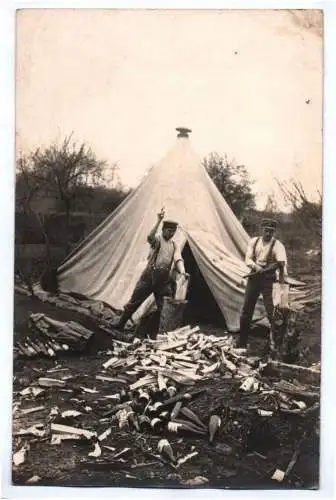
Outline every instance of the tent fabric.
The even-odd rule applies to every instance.
[[[249,237],[236,217],[214,184],[191,147],[188,137],[179,137],[174,146],[162,160],[152,168],[142,182],[123,202],[113,213],[109,216],[71,253],[58,270],[58,275],[60,290],[64,292],[77,292],[108,303],[114,307],[122,309],[130,297],[136,283],[146,265],[149,251],[147,236],[157,220],[157,214],[164,206],[167,219],[177,220],[180,226],[174,238],[182,247],[187,240],[202,274],[223,314],[229,329],[235,330],[239,328],[239,317],[243,299],[244,289],[241,285],[243,275],[249,272],[243,261]],[[138,311],[134,318],[139,317],[150,301]]]
[[[240,326],[239,322],[241,310],[243,304],[246,282],[245,276],[250,271],[245,265],[243,260],[236,257],[228,251],[223,244],[207,232],[192,232],[188,234],[188,242],[202,275],[206,277],[207,283],[225,319],[227,327],[229,331],[238,331]],[[259,299],[254,315],[254,320],[259,320],[265,317],[265,311],[262,300]]]

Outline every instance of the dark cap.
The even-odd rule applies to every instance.
[[[266,218],[268,219],[262,219],[261,225],[264,229],[265,228],[276,230],[277,228],[277,222],[273,219]]]
[[[174,229],[176,230],[178,225],[178,223],[174,221],[169,220],[165,220],[164,222],[163,220],[163,224],[162,228],[165,229],[165,228]]]

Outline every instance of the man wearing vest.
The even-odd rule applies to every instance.
[[[278,279],[280,283],[284,283],[287,272],[287,260],[285,246],[278,240],[274,236],[277,226],[276,221],[269,219],[264,219],[261,224],[262,230],[262,235],[251,239],[248,246],[245,259],[245,263],[251,270],[247,283],[245,294],[244,303],[240,320],[240,332],[239,347],[246,348],[252,319],[254,311],[259,295],[262,294],[267,315],[270,322],[272,325],[273,312],[274,308],[272,295],[273,283]]]
[[[186,275],[182,256],[181,252],[173,238],[178,226],[176,222],[165,220],[162,226],[162,232],[159,236],[157,233],[165,214],[163,210],[158,215],[157,222],[148,236],[147,239],[151,249],[147,265],[135,287],[131,298],[124,308],[124,311],[116,327],[122,330],[133,314],[148,297],[153,293],[155,298],[156,304],[159,312],[161,312],[163,304],[164,296],[173,297],[174,291],[174,281],[172,275],[175,271],[181,276]]]

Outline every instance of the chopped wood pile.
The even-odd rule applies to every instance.
[[[321,280],[319,276],[315,280],[311,281],[303,286],[298,288],[293,288],[290,293],[291,297],[291,308],[298,311],[308,310],[312,308],[321,304],[321,297],[322,293],[321,284]]]
[[[76,322],[72,321],[64,322],[53,319],[42,313],[30,314],[29,321],[30,335],[27,335],[24,341],[16,341],[14,348],[14,352],[21,356],[31,357],[40,356],[55,357],[61,353],[82,351],[86,346],[88,342],[93,336],[93,332]]]
[[[132,344],[111,339],[111,350],[103,355],[101,369],[95,374],[95,382],[88,388],[82,373],[77,377],[68,369],[50,370],[14,397],[14,434],[17,438],[13,459],[16,468],[29,456],[30,440],[46,441],[53,445],[63,445],[70,441],[83,441],[88,443],[88,451],[82,460],[86,467],[102,467],[127,469],[129,473],[137,468],[145,458],[165,464],[176,472],[196,456],[201,459],[203,442],[215,447],[217,453],[239,456],[249,450],[256,450],[256,443],[272,443],[272,439],[277,439],[281,446],[289,446],[290,454],[299,453],[296,443],[293,451],[293,433],[304,441],[308,425],[310,433],[315,430],[319,409],[319,366],[312,369],[298,367],[247,356],[244,350],[234,349],[232,336],[217,337],[204,335],[198,327],[187,326],[158,336],[156,340],[135,338]],[[25,408],[25,398],[33,399],[59,390],[70,396],[65,408],[41,405]],[[277,482],[283,481],[288,473],[275,464],[266,463],[264,473]],[[43,418],[25,428],[20,428],[20,419],[28,413],[34,416],[44,414]],[[116,449],[113,441],[121,432],[129,444],[122,449]],[[287,367],[287,380],[274,374]],[[35,323],[46,326],[45,317],[34,317]],[[271,366],[274,375],[265,375]],[[297,381],[304,380],[309,373],[309,383]]]

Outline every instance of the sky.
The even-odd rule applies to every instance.
[[[321,33],[322,18],[318,11],[252,10],[176,10],[22,9],[17,14],[16,102],[16,150],[25,153],[36,147],[47,146],[71,133],[78,142],[87,142],[99,158],[112,165],[117,161],[119,178],[126,186],[135,187],[152,165],[161,159],[175,142],[175,127],[183,125],[192,129],[191,145],[201,158],[215,151],[247,167],[257,198],[258,208],[264,208],[268,194],[275,194],[281,207],[283,202],[275,180],[290,182],[294,179],[301,182],[308,195],[314,197],[322,184],[322,141],[323,39]]]

